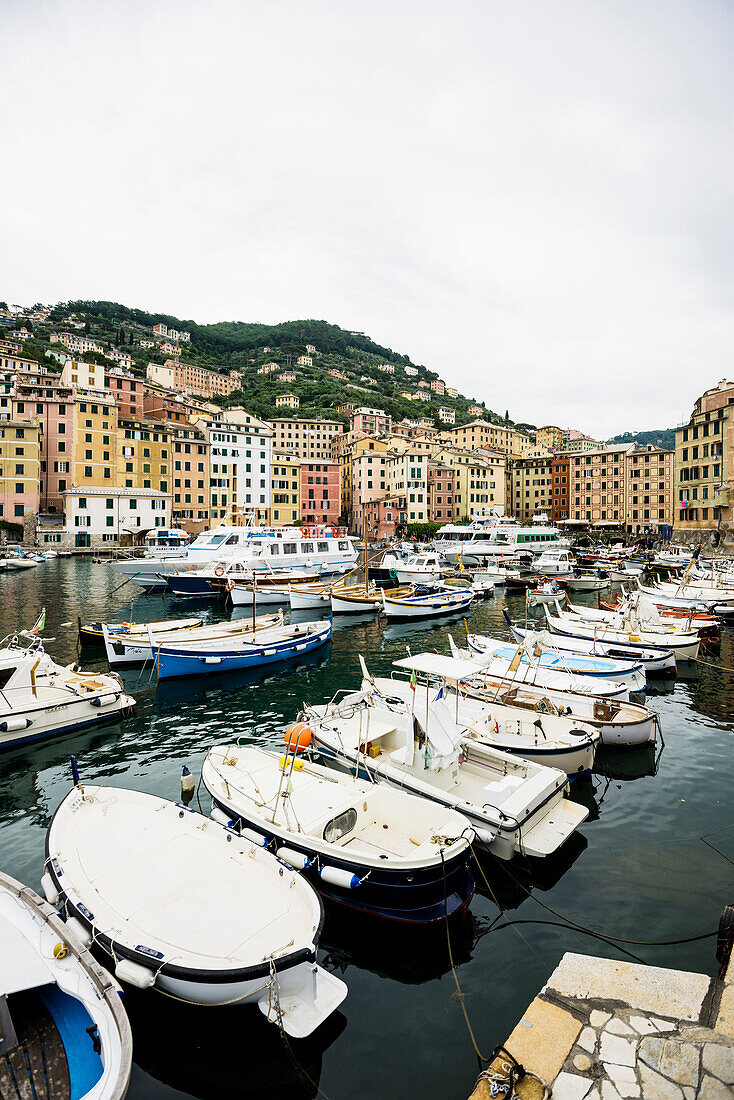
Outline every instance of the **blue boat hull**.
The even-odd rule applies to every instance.
[[[433,924],[465,909],[474,894],[474,881],[468,866],[468,855],[466,851],[447,860],[442,866],[405,870],[372,867],[355,862],[329,857],[329,865],[354,875],[362,881],[355,888],[340,887],[327,883],[319,876],[316,864],[301,872],[322,897],[334,903],[381,918],[412,924]],[[276,852],[281,843],[311,859],[314,854],[308,847],[280,837],[273,833],[264,833],[260,824],[242,817],[221,801],[214,799],[214,804],[234,822],[236,827],[250,828],[265,836],[270,850]]]
[[[283,662],[312,652],[330,641],[331,623],[323,629],[309,634],[294,634],[289,638],[276,643],[257,645],[250,644],[213,654],[191,651],[185,649],[161,646],[155,652],[155,662],[159,679],[217,674],[238,670],[251,669]]]
[[[219,588],[214,588],[207,577],[198,577],[195,572],[188,573],[172,574],[166,578],[167,589],[176,596],[187,597],[225,595]]]

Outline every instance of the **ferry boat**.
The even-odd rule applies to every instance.
[[[468,526],[446,524],[438,530],[434,543],[436,549],[446,561],[453,563],[482,564],[489,559],[503,559],[522,554],[538,554],[548,549],[567,549],[571,543],[557,528],[549,525],[547,514],[536,513],[530,525],[521,525],[514,518],[496,513],[489,515],[476,515]]]
[[[315,568],[323,575],[339,575],[353,570],[358,558],[356,539],[348,534],[347,528],[334,526],[275,527],[255,524],[251,516],[233,512],[227,514],[219,525],[199,535],[184,552],[173,555],[162,554],[157,550],[146,550],[145,557],[108,562],[110,568],[136,580],[146,588],[155,577],[160,581],[163,576],[205,568],[216,561],[221,565],[230,559],[239,561],[249,570],[271,574],[290,572],[295,568]]]

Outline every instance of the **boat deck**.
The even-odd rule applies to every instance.
[[[32,991],[24,991],[11,995],[8,1002],[18,1042],[14,1048],[0,1054],[0,1099],[5,1100],[67,1100],[71,1097],[70,1082],[66,1054],[60,1034],[51,1015],[38,995]],[[2,1051],[7,1025],[0,1004],[0,1051]]]

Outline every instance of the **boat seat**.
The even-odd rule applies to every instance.
[[[483,801],[488,803],[493,806],[498,807],[505,803],[523,784],[523,779],[517,776],[507,775],[500,779],[489,783],[484,787],[483,796]]]

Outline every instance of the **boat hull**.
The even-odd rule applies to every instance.
[[[105,696],[114,694],[114,701],[101,707],[91,701],[99,698],[99,694],[87,697],[71,697],[60,689],[45,689],[60,691],[59,700],[55,703],[14,707],[12,714],[0,709],[0,752],[21,747],[35,741],[63,735],[116,721],[131,713],[135,705],[135,700],[123,691],[101,693]],[[2,730],[1,726],[7,722],[15,723],[22,721],[28,723],[21,728]]]
[[[302,873],[323,898],[334,903],[378,917],[411,924],[433,924],[461,911],[468,905],[474,891],[474,881],[468,869],[466,851],[433,866],[394,870],[387,867],[378,869],[355,860],[340,860],[329,854],[328,865],[360,879],[360,884],[353,888],[335,886],[320,877],[316,861]],[[249,818],[214,796],[213,803],[239,828],[250,828],[264,834],[270,848],[277,854],[280,847],[295,851],[310,860],[314,857],[313,849],[273,830],[265,831],[260,821]]]
[[[308,654],[329,642],[331,633],[331,623],[317,631],[295,634],[286,640],[269,643],[243,642],[236,646],[223,647],[215,652],[188,650],[182,647],[156,646],[153,655],[159,679],[217,674],[238,670],[255,668],[279,663]]]

